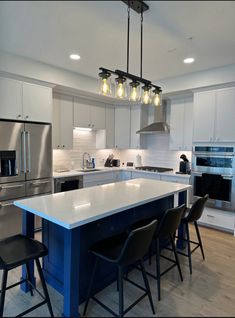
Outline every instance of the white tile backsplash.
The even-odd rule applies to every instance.
[[[95,135],[95,131],[90,132],[84,131],[74,131],[74,146],[73,150],[53,150],[53,169],[68,168],[66,169],[81,168],[82,160],[82,155],[85,151],[90,153],[91,157],[94,157],[96,162],[96,166],[103,166],[106,159],[110,153],[113,153],[115,158],[120,158],[121,166],[126,164],[127,161],[132,161],[136,164],[136,157],[138,154],[141,156],[143,165],[159,166],[172,168],[178,170],[179,166],[180,156],[184,152],[191,163],[191,152],[187,151],[169,151],[169,134],[159,134],[147,136],[147,149],[143,150],[121,150],[111,149],[97,150],[95,146],[96,140]]]
[[[53,150],[53,170],[64,168],[71,169],[78,168],[78,169],[82,167],[82,154],[87,151],[91,156],[95,158],[96,166],[103,166],[106,159],[110,153],[113,153],[115,158],[120,158],[119,151],[110,149],[98,150],[96,148],[96,144],[95,131],[90,132],[88,131],[79,131],[73,130],[73,150]]]

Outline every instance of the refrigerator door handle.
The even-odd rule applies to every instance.
[[[31,153],[30,144],[30,132],[26,131],[26,133],[27,139],[26,137],[27,143],[27,152],[26,150],[27,156],[26,160],[27,164],[27,168],[26,172],[29,173],[31,172],[31,155],[30,151]]]
[[[26,173],[26,138],[25,131],[22,131],[21,134],[21,172]]]

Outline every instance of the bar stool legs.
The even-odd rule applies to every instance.
[[[155,310],[154,309],[152,297],[149,284],[146,273],[143,261],[141,261],[140,264],[143,278],[145,285],[147,291],[150,304],[153,314],[155,314]]]
[[[198,240],[202,255],[203,259],[204,261],[205,259],[205,257],[202,243],[200,234],[197,222],[195,220],[194,225],[195,227]]]
[[[35,259],[36,264],[38,272],[42,285],[43,290],[45,297],[45,299],[47,303],[48,309],[50,313],[51,317],[54,317],[51,303],[49,296],[49,295],[45,281],[44,277],[40,263],[39,259]]]
[[[4,270],[3,272],[1,288],[0,306],[0,317],[3,317],[4,304],[5,300],[6,288],[8,272],[8,270]]]

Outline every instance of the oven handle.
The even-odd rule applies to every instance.
[[[227,175],[219,174],[224,178],[222,179],[232,180],[234,177],[234,175]],[[202,176],[202,172],[192,171],[191,174],[194,175],[198,176]],[[210,174],[209,172],[208,174]],[[211,174],[213,174],[212,172]]]

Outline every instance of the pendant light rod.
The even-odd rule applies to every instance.
[[[128,14],[127,29],[127,73],[129,73],[129,46],[130,30],[130,1],[128,1],[128,10],[127,8]]]
[[[141,12],[141,38],[140,53],[140,76],[142,79],[142,70],[143,54],[143,9]]]

